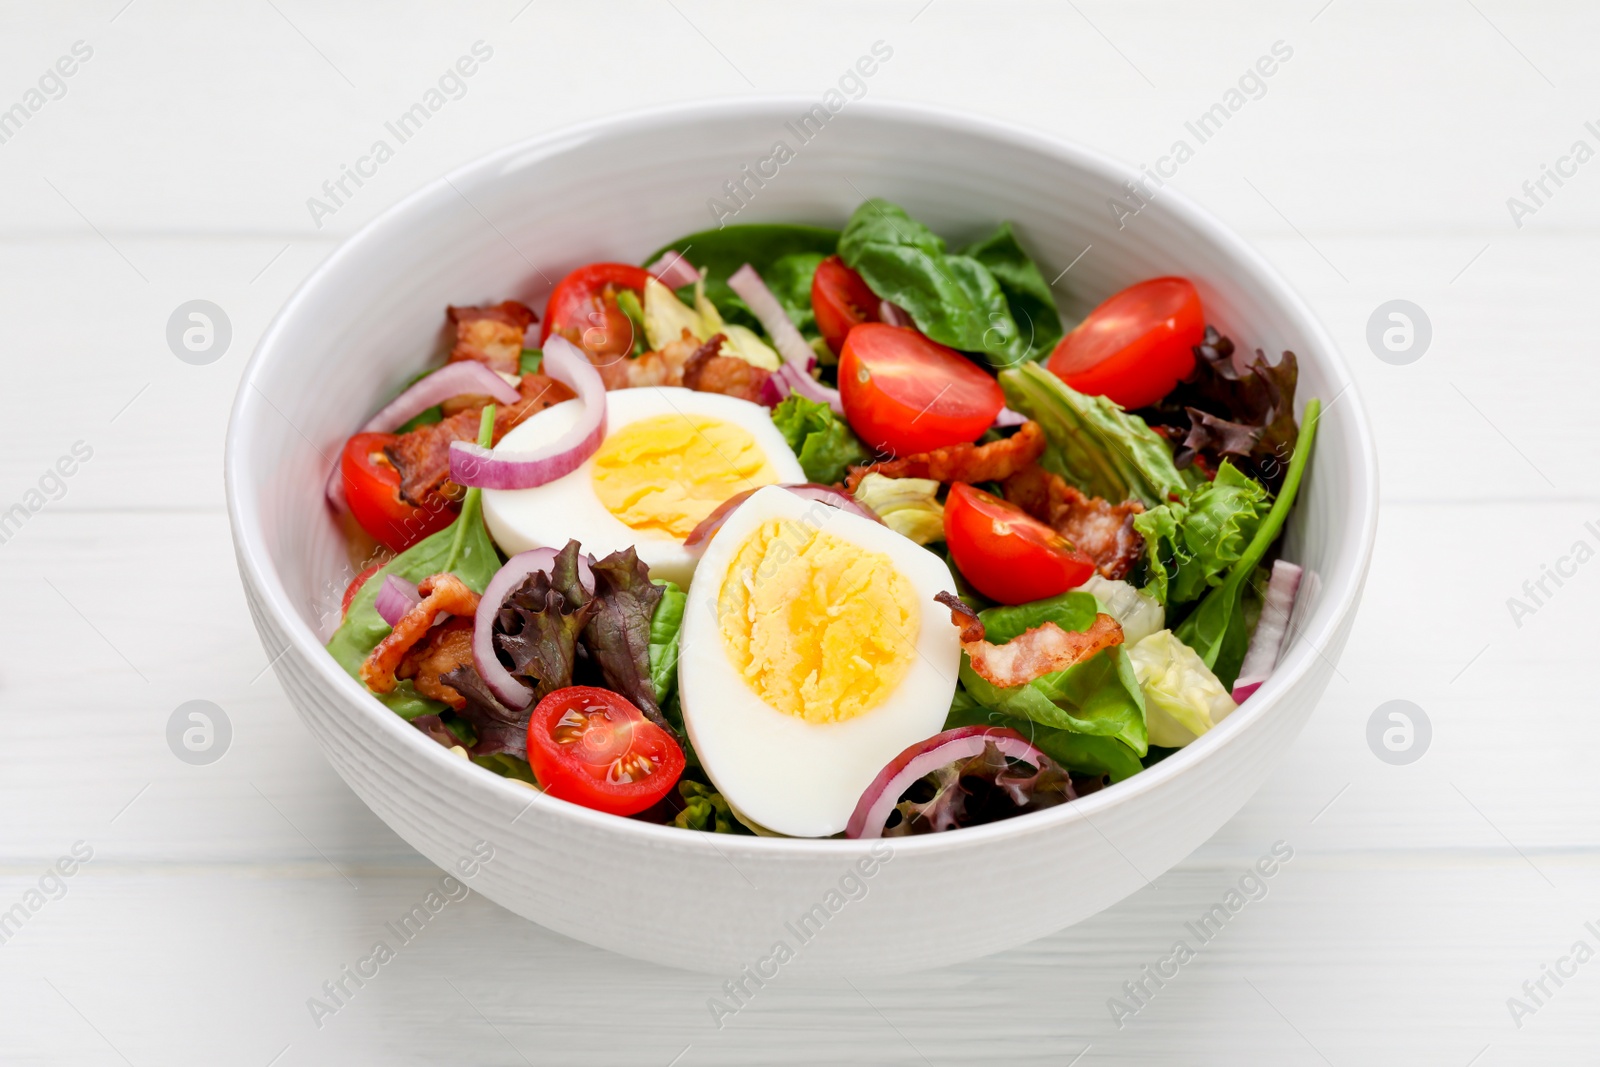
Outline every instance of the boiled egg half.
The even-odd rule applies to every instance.
[[[805,481],[803,470],[765,408],[742,399],[673,387],[640,387],[607,392],[607,433],[598,451],[574,471],[545,485],[522,490],[483,490],[483,513],[491,535],[507,554],[542,547],[562,548],[570,538],[578,540],[585,551],[597,558],[632,545],[653,576],[688,586],[698,561],[682,544],[694,527],[726,499],[744,491],[777,483]],[[530,451],[556,440],[580,419],[582,402],[572,399],[540,411],[505,435],[496,446],[496,451]]]
[[[679,685],[685,728],[706,771],[728,803],[747,819],[780,834],[818,838],[843,831],[860,797],[882,768],[905,748],[941,730],[956,686],[961,652],[957,630],[934,595],[955,585],[942,559],[885,526],[773,486],[761,489],[735,510],[709,544],[698,568],[680,633]]]

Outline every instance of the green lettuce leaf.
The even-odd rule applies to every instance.
[[[1147,722],[1151,744],[1169,748],[1184,747],[1231,713],[1237,706],[1227,690],[1192,649],[1174,637],[1170,630],[1160,630],[1131,647],[1128,652],[1146,702]]]
[[[665,710],[676,684],[678,656],[678,638],[686,603],[686,593],[674,582],[656,579],[655,584],[662,589],[662,596],[651,617],[649,640],[650,675],[657,702]]]
[[[538,784],[526,760],[507,753],[497,753],[489,756],[470,756],[473,762],[505,777],[517,779],[530,784]]]
[[[685,808],[674,817],[673,824],[681,828],[728,834],[746,834],[750,833],[733,815],[725,799],[711,787],[696,781],[685,779],[678,783],[679,794],[686,803]]]
[[[852,215],[837,245],[840,258],[863,277],[875,294],[902,307],[926,336],[956,349],[981,354],[993,367],[1011,367],[1029,358],[1029,339],[1021,333],[1000,282],[987,266],[972,255],[949,253],[943,240],[896,205],[880,199],[868,199]]]
[[[617,306],[629,320],[633,341],[631,355],[637,357],[647,349],[646,341],[647,335],[645,313],[638,296],[631,290],[623,288],[616,293]]]
[[[1047,755],[1073,772],[1085,775],[1108,775],[1112,782],[1122,781],[1143,769],[1139,757],[1129,746],[1114,738],[1090,735],[1043,726],[1030,720],[1010,717],[981,705],[960,687],[943,728],[947,730],[970,725],[992,725],[1014,729]]]
[[[1221,584],[1211,590],[1176,628],[1175,636],[1195,651],[1225,687],[1231,688],[1238,675],[1248,645],[1249,633],[1242,596],[1247,582],[1280,534],[1294,503],[1313,449],[1320,412],[1320,401],[1314,398],[1308,401],[1282,489],[1241,556],[1233,563]]]
[[[1027,719],[1044,726],[1088,735],[1118,739],[1138,756],[1143,756],[1148,748],[1144,703],[1137,677],[1121,647],[1115,645],[1071,667],[1036,678],[1025,685],[1005,688],[992,685],[972,670],[969,659],[964,653],[960,670],[961,683],[979,704],[1013,718]]]
[[[1271,505],[1267,489],[1225,460],[1217,470],[1216,478],[1185,493],[1182,502],[1169,502],[1134,517],[1133,527],[1145,538],[1148,562],[1145,592],[1167,605],[1193,601],[1222,583],[1225,574],[1241,557]]]
[[[1048,356],[1063,336],[1061,317],[1050,286],[1032,260],[1017,241],[1010,222],[1002,222],[992,235],[963,249],[962,253],[988,268],[1000,285],[1027,349],[1024,358],[1037,360]]]
[[[1009,407],[1039,423],[1049,443],[1041,463],[1087,494],[1115,502],[1135,499],[1151,509],[1188,490],[1192,483],[1177,470],[1168,446],[1139,416],[1130,414],[1104,396],[1088,396],[1072,389],[1042,366],[1030,364],[1000,372],[999,379]]]
[[[856,500],[873,511],[890,529],[921,545],[944,541],[944,507],[936,498],[942,483],[931,479],[907,478],[890,478],[876,472],[870,472],[861,479],[853,494]]]
[[[707,271],[705,292],[725,321],[761,331],[760,322],[727,284],[727,278],[748,262],[772,288],[769,276],[780,261],[792,256],[808,254],[823,257],[834,253],[840,236],[840,231],[816,226],[781,224],[748,224],[727,226],[686,235],[658,249],[643,261],[647,266],[669,251],[679,251],[695,268]],[[693,302],[693,287],[684,287],[678,294],[686,302]],[[798,273],[803,269],[797,261],[785,266],[784,271]],[[809,275],[804,306],[809,310]],[[792,318],[795,310],[780,296]],[[792,296],[798,283],[791,277],[790,292]]]
[[[365,582],[353,598],[348,612],[325,647],[346,671],[359,680],[361,666],[376,645],[392,629],[377,612],[375,602],[386,575],[393,574],[414,583],[439,572],[452,572],[474,591],[480,594],[503,563],[481,517],[481,489],[468,489],[458,518],[449,526],[425,538],[390,561]],[[409,680],[404,680],[389,694],[371,694],[406,720],[447,710],[446,704],[418,695]],[[494,404],[485,408],[479,442],[487,446],[494,415]]]
[[[993,607],[980,611],[978,616],[985,626],[985,640],[995,644],[1004,644],[1025,632],[1052,620],[1064,630],[1071,632],[1084,632],[1092,626],[1099,609],[1096,597],[1086,592],[1072,590],[1053,597],[1033,601],[1018,605]]]
[[[808,480],[824,484],[842,482],[849,466],[867,462],[872,455],[841,417],[836,416],[826,404],[812,401],[797,394],[790,394],[771,413],[774,424],[796,455]]]
[[[1092,594],[1099,603],[1100,610],[1116,619],[1123,631],[1123,644],[1132,645],[1165,627],[1165,610],[1159,601],[1125,581],[1107,579],[1095,573],[1079,587],[1080,591]]]

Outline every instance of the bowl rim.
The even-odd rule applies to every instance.
[[[726,860],[730,853],[858,858],[885,839],[797,838],[710,834],[608,815],[516,785],[453,755],[380,703],[339,666],[294,608],[266,548],[256,506],[242,491],[250,444],[243,429],[270,404],[256,385],[282,334],[323,282],[369,245],[382,241],[435,198],[466,195],[460,190],[496,177],[507,165],[596,135],[625,136],[670,120],[691,122],[744,118],[816,103],[802,94],[763,94],[637,108],[567,125],[525,138],[457,166],[398,200],[345,238],[296,288],[266,326],[241,376],[226,433],[224,476],[228,515],[240,570],[287,641],[285,649],[268,650],[275,664],[290,647],[307,659],[319,680],[341,695],[340,708],[395,736],[409,736],[445,783],[464,791],[487,788],[526,802],[518,818],[536,804],[595,833],[617,835],[658,851],[664,847]],[[1202,737],[1130,778],[1068,804],[953,833],[892,838],[895,853],[945,852],[1014,837],[1045,833],[1077,817],[1087,820],[1158,789],[1201,763],[1215,750],[1237,743],[1306,675],[1356,607],[1375,546],[1379,487],[1375,443],[1360,392],[1334,339],[1287,279],[1245,239],[1175,187],[1163,187],[1159,206],[1214,247],[1228,252],[1299,326],[1319,366],[1339,389],[1324,411],[1341,401],[1350,424],[1350,454],[1355,484],[1345,505],[1360,535],[1352,565],[1339,575],[1322,575],[1326,608],[1316,631],[1307,630],[1253,697]],[[848,113],[878,120],[933,127],[994,140],[1119,184],[1140,174],[1137,168],[1065,137],[1013,121],[943,106],[907,101],[851,101]]]

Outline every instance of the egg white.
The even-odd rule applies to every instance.
[[[730,805],[761,826],[790,836],[823,837],[842,831],[861,796],[880,770],[907,746],[941,731],[956,686],[961,650],[948,610],[933,600],[936,593],[956,587],[950,571],[940,558],[881,524],[800,497],[774,486],[754,493],[720,529],[703,556],[680,630],[679,686],[686,730],[708,775]],[[904,679],[882,703],[846,721],[814,724],[771,707],[749,686],[730,657],[717,614],[717,602],[730,565],[743,543],[761,524],[773,518],[808,522],[865,550],[884,554],[910,583],[922,615],[912,663]]]
[[[633,545],[652,575],[688,587],[698,561],[679,540],[659,531],[635,530],[616,518],[595,495],[592,456],[574,471],[543,486],[517,490],[483,490],[483,515],[493,538],[508,555],[544,546],[559,549],[570,539],[578,539],[584,551],[598,558]],[[607,435],[642,419],[675,414],[713,418],[734,424],[749,433],[783,482],[804,482],[803,470],[765,407],[734,397],[674,387],[640,387],[607,392]],[[496,446],[496,452],[530,451],[557,439],[577,422],[583,412],[580,400],[568,400],[537,413],[505,435]]]

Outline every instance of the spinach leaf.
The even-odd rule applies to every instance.
[[[481,489],[468,489],[456,522],[419,542],[382,567],[358,590],[343,621],[325,647],[347,672],[359,680],[361,665],[377,644],[392,629],[377,612],[375,602],[385,577],[391,573],[414,583],[434,574],[451,571],[472,589],[480,594],[502,563],[481,516]],[[391,693],[372,695],[406,719],[447,710],[444,704],[417,694],[409,681],[401,681]],[[487,446],[494,419],[494,404],[485,408],[479,441]]]
[[[879,199],[869,199],[854,211],[838,243],[840,259],[860,274],[875,294],[902,307],[925,335],[952,348],[980,354],[994,367],[1009,367],[1028,359],[1028,341],[1021,334],[1000,283],[986,265],[970,255],[948,253],[945,242],[895,204]]]
[[[419,413],[396,429],[393,433],[400,434],[407,433],[421,426],[436,423],[442,421],[443,415],[441,406],[436,405]]]
[[[1003,222],[992,235],[963,249],[962,253],[988,268],[1004,292],[1010,311],[1019,328],[1026,352],[1023,358],[1035,360],[1048,356],[1063,336],[1061,317],[1049,284],[1016,239],[1010,222]]]
[[[1027,631],[1052,621],[1068,632],[1080,632],[1088,630],[1093,624],[1099,609],[1095,596],[1090,593],[1073,590],[1059,595],[1018,605],[994,607],[979,611],[979,618],[984,624],[986,641],[997,644],[1003,644]]]
[[[762,275],[763,280],[782,306],[788,316],[802,334],[811,337],[819,336],[811,299],[812,282],[817,268],[826,256],[817,252],[801,252],[783,256],[774,261],[767,272]]]
[[[950,713],[944,725],[946,730],[969,725],[993,725],[1015,729],[1049,757],[1076,773],[1088,775],[1109,775],[1112,782],[1120,781],[1142,770],[1140,759],[1129,746],[1114,738],[1089,735],[1042,726],[1030,720],[1013,718],[982,706],[959,686]]]
[[[415,429],[420,426],[441,421],[443,416],[442,408],[436,405],[421,412],[393,431],[399,435]],[[416,373],[406,382],[405,389],[409,388],[426,377],[440,369],[436,367],[427,367]]]
[[[1281,532],[1293,505],[1313,448],[1320,411],[1320,400],[1313,398],[1307,402],[1302,423],[1281,491],[1245,549],[1230,568],[1222,584],[1211,590],[1175,631],[1175,636],[1195,651],[1225,687],[1231,688],[1238,675],[1248,643],[1249,631],[1244,612],[1243,593],[1247,582]]]
[[[1270,506],[1269,495],[1261,484],[1241,473],[1230,461],[1224,460],[1215,477],[1187,493],[1182,501],[1164,504],[1134,517],[1133,527],[1145,538],[1148,562],[1146,592],[1166,605],[1192,601],[1222,583],[1225,572],[1241,557]]]
[[[1113,646],[1071,667],[1036,678],[1025,685],[1007,688],[996,687],[974,672],[967,657],[963,655],[960,671],[961,683],[979,704],[1014,718],[1027,719],[1044,726],[1093,736],[1115,738],[1141,757],[1147,750],[1148,742],[1142,693],[1131,665],[1121,646]]]
[[[695,268],[707,271],[705,293],[726,321],[761,332],[760,323],[742,300],[727,285],[727,278],[747,262],[772,286],[770,276],[779,261],[791,256],[811,254],[821,257],[833,254],[841,234],[837,230],[806,225],[780,224],[735,225],[688,234],[658,249],[643,261],[647,266],[669,251],[679,251]],[[678,294],[686,303],[693,304],[693,287],[686,287]],[[804,268],[798,261],[783,268],[785,273],[797,273]],[[804,306],[809,309],[809,276],[807,276]]]
[[[649,637],[649,656],[651,680],[658,704],[665,708],[669,697],[676,685],[678,654],[678,638],[686,603],[686,593],[675,583],[664,580],[653,580],[662,590],[662,596],[651,617]]]
[[[842,481],[849,466],[867,462],[872,455],[841,417],[836,416],[826,404],[810,400],[797,394],[790,394],[771,413],[774,424],[796,455],[808,480],[826,485]]]
[[[1104,396],[1089,396],[1075,391],[1041,365],[1029,364],[1000,372],[999,379],[1009,407],[1039,423],[1050,443],[1040,463],[1087,493],[1114,502],[1135,498],[1152,509],[1187,491],[1193,483],[1179,473],[1166,443],[1138,416],[1127,412]]]

